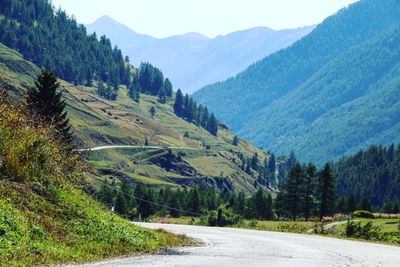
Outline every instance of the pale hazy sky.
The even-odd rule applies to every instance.
[[[60,6],[69,14],[75,16],[78,22],[86,24],[91,22],[103,15],[107,15],[128,26],[137,32],[151,35],[157,37],[163,37],[190,32],[198,32],[211,37],[257,26],[265,26],[275,29],[294,28],[318,23],[341,8],[358,0],[51,0],[56,7]]]

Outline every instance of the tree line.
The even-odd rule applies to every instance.
[[[187,94],[183,95],[179,88],[177,91],[173,108],[176,115],[180,117],[189,122],[194,123],[200,126],[205,129],[213,135],[217,136],[218,130],[218,122],[213,112],[210,114],[207,108],[197,104],[195,100]]]
[[[129,90],[129,96],[136,101],[139,102],[140,98],[140,93],[151,94],[149,95],[158,96],[159,103],[166,103],[167,97],[173,97],[173,88],[171,83],[169,79],[167,78],[164,79],[164,76],[161,70],[153,66],[149,63],[141,63],[140,68],[137,70],[132,82],[130,83]]]
[[[178,217],[183,215],[196,217],[209,214],[212,211],[216,211],[223,205],[225,209],[229,209],[242,218],[272,219],[274,216],[272,195],[264,193],[260,188],[253,197],[246,197],[244,193],[236,194],[228,190],[223,190],[219,193],[214,187],[198,188],[199,187],[173,189],[168,187],[157,189],[139,183],[134,187],[125,181],[118,185],[113,179],[111,183],[106,180],[104,180],[97,194],[98,199],[110,207],[114,207],[115,211],[124,216],[132,219],[140,217],[145,218],[155,215],[162,216],[171,215],[169,216]]]

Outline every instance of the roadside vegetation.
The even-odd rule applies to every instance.
[[[145,230],[109,211],[102,205],[83,192],[87,186],[82,175],[84,167],[80,158],[72,149],[71,143],[66,139],[70,133],[59,122],[66,122],[62,102],[55,101],[46,104],[61,107],[45,114],[54,118],[45,117],[35,106],[36,101],[30,101],[33,91],[26,102],[21,100],[17,102],[9,99],[4,91],[1,91],[0,98],[0,266],[23,266],[70,262],[83,262],[131,253],[154,252],[164,247],[181,245],[189,241],[183,236],[178,236],[163,232]],[[41,90],[39,85],[56,85],[48,73],[42,73],[39,77],[36,89]]]

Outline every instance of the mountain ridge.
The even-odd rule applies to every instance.
[[[111,29],[99,23],[86,24],[88,31],[106,35],[128,55],[134,64],[138,65],[142,62],[150,62],[163,70],[177,88],[189,93],[211,82],[219,81],[238,73],[254,62],[265,56],[285,47],[309,33],[315,26],[310,26],[276,31],[266,27],[258,27],[237,31],[224,35],[220,35],[214,38],[210,38],[199,33],[189,33],[161,38],[155,38],[141,35],[122,24],[109,17],[105,17],[111,20],[108,24],[118,23],[121,27]]]
[[[331,63],[342,56],[353,47],[367,41],[384,32],[400,22],[400,7],[398,2],[389,0],[380,2],[365,0],[356,3],[338,12],[316,27],[314,31],[289,47],[275,53],[252,65],[245,71],[223,82],[213,84],[205,87],[193,95],[198,102],[206,105],[231,127],[236,132],[253,141],[258,145],[274,149],[278,153],[287,153],[289,149],[304,155],[304,160],[321,161],[334,159],[343,155],[344,148],[353,146],[344,140],[338,141],[336,151],[322,157],[318,153],[313,156],[314,146],[296,144],[303,142],[304,132],[316,116],[320,116],[315,111],[321,112],[320,106],[327,101],[334,103],[334,97],[343,94],[338,90],[347,88],[346,81],[351,84],[351,78],[343,72],[339,75],[347,76],[347,80],[340,81],[340,77],[329,77],[328,72],[318,80],[314,77],[326,66],[331,64],[331,70],[336,67]],[[286,99],[297,90],[308,92],[308,102],[299,97],[290,102]],[[331,86],[330,92],[326,94],[325,98],[317,98],[318,92],[327,86]],[[333,146],[332,142],[318,141],[322,151],[327,151],[328,147]],[[307,90],[311,81],[314,81],[313,91]],[[311,132],[318,138],[316,130],[312,128]],[[376,54],[384,60],[387,55]],[[342,64],[347,58],[343,57],[338,63]],[[297,116],[298,112],[303,112],[305,117]],[[363,78],[358,75],[357,78],[361,83]],[[344,66],[351,66],[351,62],[347,62]],[[367,90],[364,83],[361,90]],[[352,150],[362,147],[354,146]],[[321,124],[318,129],[327,125]],[[286,127],[290,123],[294,127]],[[364,67],[361,63],[360,70]],[[295,105],[298,110],[293,110]],[[311,134],[307,137],[311,140]]]

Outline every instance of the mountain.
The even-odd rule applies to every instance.
[[[141,94],[139,104],[129,98],[126,86],[121,86],[118,99],[114,101],[107,100],[97,95],[97,87],[76,86],[61,80],[63,92],[74,133],[81,148],[88,148],[106,145],[130,145],[143,146],[147,140],[149,146],[157,146],[152,149],[135,148],[129,149],[112,149],[88,152],[84,155],[91,169],[88,179],[92,184],[97,185],[98,180],[107,177],[127,182],[134,185],[140,182],[152,186],[186,187],[195,185],[205,187],[213,185],[220,190],[227,189],[231,191],[253,193],[259,186],[269,190],[265,183],[259,178],[258,172],[254,170],[246,171],[243,166],[257,153],[260,166],[269,155],[246,141],[239,138],[238,145],[232,145],[234,135],[223,123],[219,122],[218,136],[214,136],[201,127],[177,117],[173,110],[173,98],[168,98],[166,103],[161,105],[156,96]],[[23,59],[22,55],[0,43],[0,75],[1,87],[6,89],[10,95],[19,98],[33,83],[39,68],[30,62]],[[149,111],[154,106],[154,117]]]
[[[272,53],[288,46],[297,40],[311,32],[314,26],[295,29],[275,31],[265,27],[261,27],[235,32],[214,38],[209,38],[198,33],[191,33],[160,39],[137,33],[120,23],[107,16],[103,16],[91,24],[86,25],[88,32],[95,32],[99,35],[105,35],[121,48],[124,54],[128,55],[134,64],[138,66],[142,62],[150,62],[163,70],[177,88],[181,88],[184,92],[191,93],[207,84],[223,80],[242,71],[254,62]]]
[[[291,46],[263,59],[249,67],[246,71],[224,82],[209,85],[192,95],[199,102],[206,105],[238,133],[261,146],[267,147],[279,154],[294,150],[301,160],[312,161],[320,163],[337,158],[372,144],[387,144],[400,141],[398,134],[400,105],[399,98],[399,70],[400,52],[398,48],[400,41],[399,25],[400,21],[400,2],[393,0],[379,1],[365,0],[356,3],[328,18],[311,33]]]

